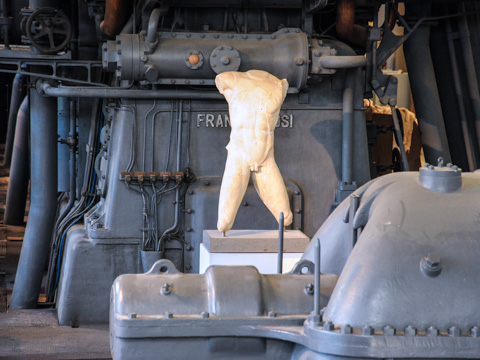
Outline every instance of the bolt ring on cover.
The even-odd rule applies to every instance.
[[[72,27],[69,19],[61,10],[45,7],[37,10],[30,15],[26,24],[26,35],[32,45],[43,53],[49,54],[56,53],[64,49],[71,39],[72,35]]]

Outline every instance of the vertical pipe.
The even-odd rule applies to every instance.
[[[69,128],[69,102],[68,98],[58,98],[58,108],[57,115],[58,123],[57,127],[59,138],[59,140],[63,140],[62,142],[58,142],[57,148],[58,154],[58,174],[57,178],[58,184],[58,192],[65,192],[69,190],[69,147],[66,141],[68,136]]]
[[[349,218],[350,227],[351,233],[351,239],[352,249],[353,249],[357,241],[357,230],[354,226],[354,218],[360,203],[360,197],[356,194],[351,194],[350,197]]]
[[[345,183],[351,184],[353,180],[353,143],[354,139],[353,135],[354,131],[354,104],[355,76],[358,69],[348,69],[345,79],[345,84],[343,94],[342,123],[342,182]]]
[[[6,225],[23,225],[25,212],[26,202],[28,192],[29,172],[28,143],[29,115],[29,102],[28,96],[24,98],[19,110],[17,117],[12,159],[10,170],[10,180],[7,195],[5,213],[3,223]]]
[[[403,168],[404,171],[409,171],[408,159],[407,158],[403,141],[403,137],[400,126],[400,121],[395,106],[391,106],[392,117],[394,125],[395,136],[397,140],[397,145],[399,146],[401,153]]]
[[[31,160],[31,205],[15,280],[10,307],[15,308],[35,308],[40,290],[44,267],[46,263],[55,219],[57,194],[57,129],[56,118],[57,102],[55,98],[42,97],[36,90],[30,89],[30,128],[31,150],[30,156]]]
[[[426,161],[430,163],[435,163],[439,157],[443,157],[446,162],[451,162],[451,158],[448,144],[435,75],[430,50],[430,27],[427,25],[423,26],[419,26],[409,37],[404,46],[404,50],[411,88],[420,129],[422,142]]]
[[[470,35],[465,12],[465,7],[463,2],[461,2],[460,9],[463,13],[459,20],[458,24],[465,66],[468,89],[473,112],[475,128],[477,137],[480,145],[480,96],[476,74],[475,64],[473,58],[473,54],[470,42]]]
[[[6,143],[4,155],[4,165],[9,166],[11,162],[12,156],[12,152],[15,135],[16,121],[17,117],[17,113],[19,109],[22,102],[26,95],[25,76],[20,74],[16,74],[14,78],[12,88],[11,100],[10,103],[7,130]]]
[[[278,274],[282,274],[283,270],[283,258],[284,238],[284,214],[285,213],[281,212],[279,218],[279,235],[278,240],[279,238],[278,245],[277,266],[277,272]]]
[[[320,267],[321,251],[321,247],[320,240],[318,237],[315,241],[315,257],[314,262],[315,260],[314,283],[314,308],[313,315],[320,315],[320,298],[321,290]]]
[[[449,54],[452,70],[452,76],[453,74],[455,92],[457,99],[459,113],[462,131],[469,168],[470,171],[474,171],[477,167],[477,162],[475,158],[475,153],[469,131],[465,106],[463,99],[463,95],[458,66],[455,48],[453,38],[452,39],[453,34],[450,19],[446,19],[447,39]]]

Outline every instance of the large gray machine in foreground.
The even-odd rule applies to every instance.
[[[116,279],[112,289],[110,321],[112,353],[116,359],[170,358],[170,350],[179,358],[188,358],[193,352],[198,359],[223,358],[325,359],[368,358],[478,358],[480,351],[480,318],[477,307],[480,289],[478,253],[480,228],[479,218],[480,174],[463,173],[455,166],[434,167],[428,165],[417,172],[388,175],[368,183],[356,191],[336,209],[315,236],[321,239],[322,272],[336,272],[343,267],[340,277],[324,274],[320,276],[320,295],[314,294],[312,275],[297,273],[278,275],[260,275],[253,267],[210,267],[204,275],[186,275],[178,274],[171,263],[159,260],[148,274],[124,275]],[[313,296],[320,296],[321,316],[313,314]],[[314,240],[303,261],[313,260]],[[347,259],[344,267],[341,259]]]

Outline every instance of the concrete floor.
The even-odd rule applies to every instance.
[[[109,334],[108,325],[84,326],[74,328],[67,326],[59,326],[57,317],[54,309],[21,310],[14,309],[4,313],[0,313],[0,359],[88,359],[111,359],[109,344]]]

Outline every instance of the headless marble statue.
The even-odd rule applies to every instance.
[[[240,204],[245,193],[251,174],[253,183],[261,199],[278,221],[281,212],[284,212],[284,224],[288,227],[292,222],[292,214],[290,209],[288,196],[283,179],[274,158],[274,132],[279,115],[280,109],[287,93],[288,83],[285,79],[281,80],[264,71],[256,70],[251,70],[245,73],[237,72],[225,72],[217,75],[215,82],[218,89],[225,97],[229,105],[231,129],[230,141],[227,146],[228,154],[220,192],[217,229],[221,232],[225,232],[231,229]]]

